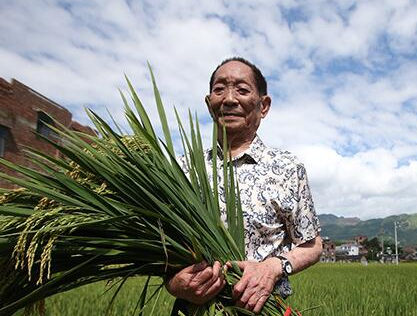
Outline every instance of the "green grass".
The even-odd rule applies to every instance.
[[[287,301],[301,310],[318,305],[317,309],[305,311],[302,316],[360,316],[364,315],[389,316],[403,315],[412,316],[417,316],[417,304],[416,300],[417,288],[417,263],[394,265],[382,265],[374,263],[367,266],[363,266],[359,264],[319,264],[293,277],[292,282],[295,294]]]
[[[94,316],[105,315],[112,297],[116,290],[117,284],[110,289],[106,282],[101,282],[89,285],[50,297],[46,299],[46,316]],[[127,280],[115,300],[109,312],[108,316],[112,316],[133,315],[137,303],[140,296],[143,284],[145,283],[146,277],[134,277]],[[146,305],[143,315],[169,315],[174,301],[173,297],[163,289],[160,293],[159,300],[153,299]],[[151,293],[157,288],[150,286]],[[21,311],[18,315],[25,315]],[[137,311],[134,315],[138,315]]]
[[[361,316],[365,315],[386,316],[394,316],[398,315],[417,316],[417,263],[408,263],[397,266],[373,264],[366,266],[358,264],[319,264],[291,278],[294,294],[288,301],[293,306],[304,311],[302,316]],[[111,298],[112,290],[103,295],[105,288],[105,283],[90,285],[49,298],[46,302],[46,315],[75,316],[105,315],[105,311]],[[115,316],[132,315],[144,281],[144,278],[131,278],[126,284],[118,296],[110,314]],[[155,306],[152,301],[146,308],[144,315],[169,315],[173,299],[164,290]],[[305,310],[316,306],[319,307],[309,310]]]

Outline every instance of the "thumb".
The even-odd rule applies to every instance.
[[[237,271],[242,270],[244,270],[246,266],[247,261],[228,261],[226,264],[228,268],[232,268]]]

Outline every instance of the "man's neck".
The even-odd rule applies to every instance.
[[[256,135],[247,136],[243,137],[238,137],[241,135],[236,135],[235,137],[228,135],[228,141],[229,151],[231,155],[232,158],[236,157],[249,148],[252,142]],[[219,138],[219,142],[223,147],[222,137],[221,135]]]

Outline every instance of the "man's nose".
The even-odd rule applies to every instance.
[[[236,105],[238,102],[236,97],[236,93],[234,88],[233,87],[229,87],[226,89],[225,96],[223,102],[226,105]]]

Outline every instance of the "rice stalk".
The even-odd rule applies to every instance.
[[[91,283],[118,278],[124,279],[137,275],[157,276],[167,278],[186,266],[204,260],[210,263],[244,260],[243,222],[237,183],[234,179],[234,170],[227,162],[228,153],[226,133],[223,133],[224,183],[226,194],[227,227],[221,222],[217,183],[217,168],[213,167],[213,183],[209,182],[203,156],[203,148],[198,120],[189,113],[190,133],[186,132],[177,114],[179,129],[189,173],[189,178],[177,162],[162,101],[151,70],[154,94],[165,140],[157,138],[148,116],[131,83],[127,80],[131,98],[137,114],[129,107],[126,97],[122,94],[126,117],[134,135],[126,136],[117,131],[91,110],[86,111],[100,135],[92,136],[72,131],[57,123],[51,127],[62,140],[62,144],[43,138],[64,155],[66,160],[58,160],[34,150],[30,151],[29,159],[42,170],[38,171],[1,160],[3,165],[22,174],[22,179],[4,174],[0,176],[21,186],[20,190],[7,192],[0,197],[0,240],[1,270],[10,272],[5,283],[0,284],[0,315],[9,315],[46,297]],[[216,298],[203,306],[190,306],[197,315],[255,315],[250,312],[235,307],[231,297],[231,287],[239,280],[241,273],[236,264],[226,274],[227,286]],[[273,293],[262,311],[262,315],[283,315],[287,308],[282,300]],[[217,126],[213,125],[213,151],[217,153]],[[146,289],[138,304],[139,314],[144,309]]]

